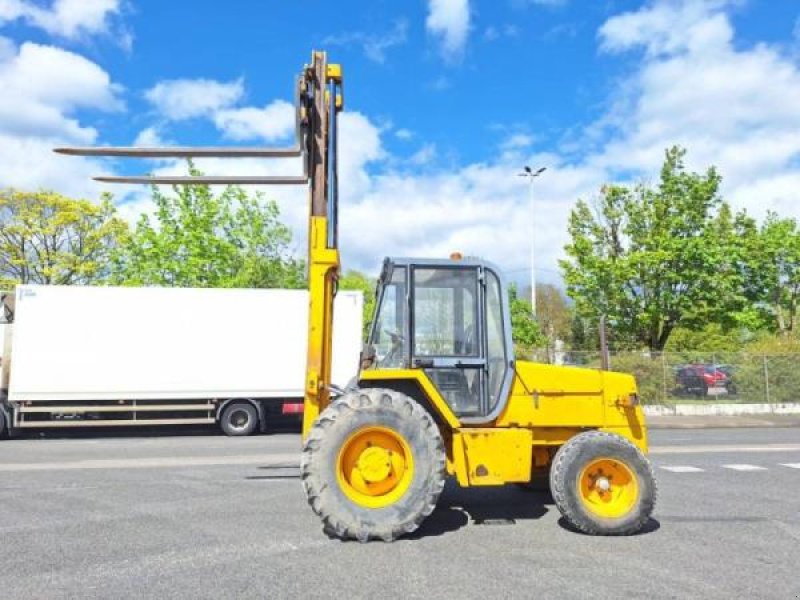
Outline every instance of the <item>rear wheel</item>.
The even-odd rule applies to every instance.
[[[252,404],[245,402],[236,402],[230,404],[224,408],[220,420],[220,425],[224,433],[229,436],[246,436],[252,434],[255,430],[258,424],[258,414],[256,409]]]
[[[6,437],[6,430],[5,415],[2,409],[0,409],[0,439]]]
[[[324,410],[313,426],[304,444],[301,462],[301,475],[307,499],[315,513],[322,519],[326,532],[333,536],[365,542],[371,539],[380,539],[389,542],[406,533],[413,532],[433,510],[444,486],[445,470],[445,454],[441,435],[431,416],[415,401],[404,394],[388,389],[363,389],[344,394]]]
[[[592,431],[580,434],[571,439],[559,449],[552,464],[550,476],[551,489],[556,505],[569,524],[582,532],[594,535],[625,535],[637,533],[648,521],[655,505],[656,495],[656,482],[650,463],[637,447],[620,436],[603,432]]]

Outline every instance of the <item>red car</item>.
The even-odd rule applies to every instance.
[[[717,365],[703,364],[689,364],[680,366],[676,368],[676,381],[679,391],[685,394],[694,395],[701,397],[708,395],[708,390],[712,388],[722,388],[729,390],[731,384],[729,375],[724,369]]]

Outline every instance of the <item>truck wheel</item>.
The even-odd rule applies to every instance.
[[[413,532],[434,509],[444,486],[445,474],[445,455],[442,437],[431,416],[416,401],[401,393],[388,389],[368,388],[345,393],[323,411],[311,429],[304,444],[301,461],[301,477],[308,502],[323,522],[325,530],[331,536],[364,542],[374,538],[390,542],[404,534]]]
[[[246,436],[252,434],[255,430],[258,424],[258,416],[256,408],[248,402],[236,402],[230,404],[224,408],[220,421],[220,425],[224,433],[229,436]]]
[[[551,491],[556,505],[569,524],[581,532],[593,535],[627,535],[637,533],[648,522],[656,501],[657,486],[651,465],[639,449],[627,440],[617,435],[595,431],[578,434],[559,449],[553,461],[550,476]]]
[[[2,439],[6,437],[6,428],[5,417],[4,413],[2,409],[0,409],[0,439]]]

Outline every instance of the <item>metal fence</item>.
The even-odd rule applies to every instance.
[[[609,363],[610,370],[634,374],[636,378],[641,398],[645,404],[710,403],[766,403],[771,404],[800,403],[800,354],[773,354],[678,352],[651,353],[645,352],[611,352]],[[533,350],[519,353],[520,357],[540,362],[592,368],[601,368],[600,352]]]

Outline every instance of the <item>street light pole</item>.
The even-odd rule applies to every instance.
[[[535,218],[534,193],[534,179],[542,174],[546,170],[546,166],[533,171],[530,166],[525,165],[523,172],[518,175],[528,178],[528,189],[530,216],[530,258],[531,280],[531,304],[533,317],[536,317],[537,312],[536,297],[535,248]]]

